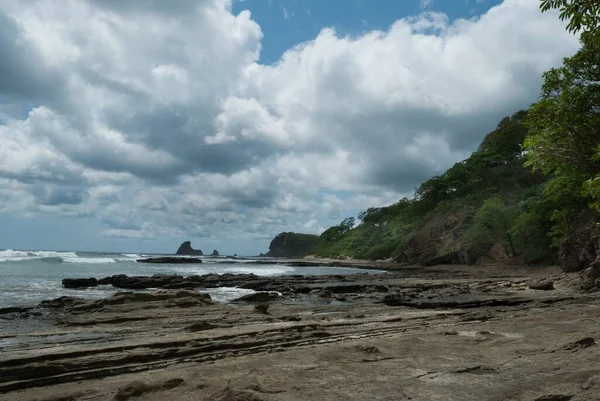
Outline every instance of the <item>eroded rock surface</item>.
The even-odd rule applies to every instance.
[[[599,348],[600,294],[579,292],[562,273],[456,268],[409,269],[384,275],[259,277],[244,275],[161,278],[166,286],[184,281],[208,286],[253,285],[267,292],[276,291],[282,294],[266,303],[220,304],[203,294],[201,285],[187,290],[126,291],[96,302],[67,296],[43,303],[37,308],[54,326],[17,333],[4,324],[0,333],[0,399],[6,401],[61,400],[138,400],[142,401],[217,400],[289,401],[312,400],[418,400],[503,401],[596,400],[600,391]],[[552,276],[554,291],[531,290],[530,283]],[[4,312],[6,316],[22,313],[17,309]],[[24,325],[38,317],[26,317]]]

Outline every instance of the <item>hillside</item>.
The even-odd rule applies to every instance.
[[[307,254],[310,250],[316,246],[320,240],[319,236],[307,234],[302,234],[290,232],[284,232],[277,235],[271,242],[269,246],[269,252],[261,256],[276,257],[287,257],[285,258],[301,257]]]
[[[592,202],[599,193],[587,189],[597,184],[598,163],[593,145],[598,143],[598,129],[590,135],[586,154],[580,155],[585,173],[572,165],[572,159],[550,170],[544,163],[542,167],[536,166],[536,157],[549,158],[543,152],[551,155],[553,143],[540,143],[547,132],[543,126],[537,126],[541,117],[545,118],[547,110],[535,105],[528,111],[520,111],[509,117],[502,119],[495,130],[486,135],[480,146],[469,158],[454,165],[443,174],[431,178],[416,189],[413,199],[405,198],[390,206],[373,207],[359,214],[357,226],[353,217],[347,218],[341,223],[326,230],[321,236],[319,243],[310,253],[318,256],[332,258],[382,259],[391,258],[400,263],[427,265],[441,264],[506,263],[522,263],[559,262],[565,270],[576,271],[599,265],[600,235],[596,223],[598,219],[598,203]]]
[[[413,199],[404,198],[392,205],[371,208],[324,231],[315,247],[306,253],[329,258],[385,259],[392,258],[399,263],[429,265],[441,264],[506,263],[524,263],[559,262],[565,271],[585,271],[584,278],[589,287],[600,287],[600,86],[600,31],[597,27],[599,8],[590,8],[584,26],[579,18],[571,28],[587,26],[581,36],[581,47],[576,54],[563,60],[563,65],[543,73],[544,82],[539,100],[529,108],[502,119],[494,130],[486,135],[478,149],[467,159],[457,163],[441,175],[433,177],[416,188]],[[566,18],[575,11],[568,9],[561,18]]]
[[[528,112],[521,111],[502,120],[494,131],[487,135],[478,149],[467,159],[456,164],[443,174],[429,179],[417,188],[413,199],[402,199],[391,206],[370,208],[358,215],[360,223],[352,229],[353,219],[346,219],[340,225],[329,228],[322,234],[320,244],[311,252],[323,257],[349,257],[361,259],[382,259],[391,257],[410,264],[472,263],[486,257],[506,259],[516,257],[528,263],[541,262],[554,256],[549,236],[550,211],[544,208],[543,192],[546,181],[542,175],[524,167],[524,154],[521,149],[528,130],[523,123]]]

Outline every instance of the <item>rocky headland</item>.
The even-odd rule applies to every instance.
[[[176,252],[176,255],[200,256],[203,256],[203,252],[200,250],[193,249],[190,241],[184,241],[179,247]]]
[[[393,268],[384,273],[368,272],[351,275],[261,277],[251,274],[233,274],[192,276],[162,275],[137,277],[123,275],[62,282],[80,288],[100,282],[115,287],[116,294],[98,301],[65,296],[30,307],[0,309],[0,399],[8,401],[109,400],[249,400],[253,401],[296,400],[573,400],[596,400],[600,392],[599,347],[600,293],[580,291],[578,276],[552,268],[498,268],[463,266]],[[214,301],[203,291],[220,287],[239,287],[251,292],[227,304]]]
[[[282,232],[274,237],[269,246],[269,251],[265,254],[260,256],[284,258],[298,258],[306,255],[320,242],[320,237],[316,235],[296,233],[292,232]]]

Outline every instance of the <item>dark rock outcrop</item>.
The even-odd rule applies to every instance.
[[[320,242],[320,237],[316,235],[295,233],[291,232],[284,232],[277,235],[271,242],[269,246],[269,252],[263,256],[272,257],[292,258],[305,256]]]
[[[255,311],[262,314],[268,314],[269,304],[259,304],[255,306]]]
[[[62,285],[66,288],[70,288],[74,289],[79,288],[86,288],[98,286],[98,280],[95,278],[67,278],[62,280]]]
[[[236,287],[248,284],[252,288],[251,282],[259,280],[259,276],[252,274],[233,274],[229,273],[220,275],[216,274],[194,275],[188,277],[184,277],[180,275],[167,275],[139,276],[115,275],[97,280],[97,283],[112,285],[117,288],[130,289],[145,289],[154,288],[169,289],[202,288],[231,287]],[[93,285],[95,279],[89,282]],[[67,281],[75,279],[64,279]],[[77,287],[81,289],[86,287]]]
[[[215,248],[211,254],[211,256],[220,256],[219,252],[218,252]]]
[[[112,285],[117,288],[132,289],[162,288],[175,283],[179,283],[184,281],[183,276],[175,275],[164,275],[142,276],[116,275],[112,277]]]
[[[529,288],[535,290],[540,290],[547,291],[552,290],[554,289],[554,285],[552,281],[546,280],[540,280],[542,281],[537,281],[529,283]]]
[[[155,258],[138,259],[137,262],[142,263],[168,264],[195,264],[202,263],[202,260],[198,258],[173,257],[172,257],[159,257]]]
[[[279,298],[279,294],[271,292],[258,292],[256,293],[250,294],[234,299],[233,302],[247,302],[251,303],[255,302],[259,303],[263,303],[275,300]]]
[[[203,254],[204,253],[200,250],[196,250],[192,248],[191,243],[190,241],[186,241],[181,244],[176,253],[178,255],[183,255],[202,256]]]

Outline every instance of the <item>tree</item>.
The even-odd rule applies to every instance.
[[[591,37],[594,33],[600,29],[600,2],[597,0],[541,0],[540,8],[543,13],[552,9],[557,9],[560,11],[559,18],[562,20],[568,20],[567,30],[572,33],[583,32],[582,40],[586,40]]]
[[[321,238],[328,242],[332,242],[340,240],[343,237],[354,227],[355,220],[354,217],[348,217],[342,221],[339,225],[333,226],[329,228],[321,234]]]
[[[505,205],[501,199],[497,198],[491,198],[486,200],[475,216],[473,224],[466,234],[467,241],[468,245],[472,248],[483,246],[489,247],[497,243],[502,244],[508,257],[516,255],[513,239],[512,229],[516,221],[519,214],[518,209],[514,207]]]
[[[565,234],[571,224],[585,208],[595,194],[593,182],[600,172],[600,163],[596,154],[600,148],[600,43],[596,41],[584,41],[580,50],[572,57],[564,59],[563,67],[552,69],[544,74],[544,82],[541,99],[530,109],[525,124],[530,129],[523,146],[527,158],[526,165],[551,177],[546,187],[545,196],[556,204],[553,219],[557,225],[554,232],[559,237]]]

